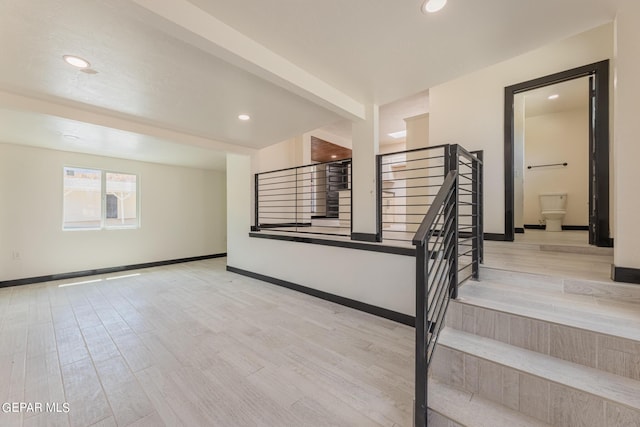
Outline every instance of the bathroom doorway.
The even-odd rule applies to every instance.
[[[539,194],[556,195],[566,194],[566,206],[559,209],[566,210],[563,220],[564,229],[574,230],[587,229],[589,245],[612,246],[609,229],[609,61],[604,61],[529,81],[505,88],[505,240],[514,241],[516,231],[523,232],[525,228],[543,228],[544,217],[541,213]]]
[[[528,241],[534,236],[547,242],[563,243],[569,237],[584,244],[588,244],[589,211],[589,76],[579,78],[519,93],[514,96],[514,224],[516,234],[524,232],[524,241]],[[573,233],[541,233],[533,230],[551,230],[554,222],[559,223],[554,227]]]

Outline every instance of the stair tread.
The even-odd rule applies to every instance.
[[[495,427],[499,426],[520,427],[548,427],[549,425],[533,418],[515,411],[471,393],[454,388],[434,379],[429,379],[429,409],[438,413],[464,426],[471,427]]]
[[[591,280],[595,279],[605,281],[610,278],[613,256],[534,250],[530,247],[519,247],[510,242],[485,242],[484,253],[484,265],[492,268],[528,272],[535,274],[541,271],[563,277]]]
[[[583,305],[586,307],[599,307],[600,303],[597,299],[592,296],[587,295],[567,294],[560,290],[531,287],[514,286],[511,284],[498,281],[488,280],[484,280],[478,284],[484,287],[487,286],[494,288],[498,288],[504,291],[516,293],[520,295],[527,294],[533,296],[538,296],[542,298],[551,298],[573,304]],[[636,304],[631,304],[639,308]]]
[[[493,340],[445,327],[441,333],[439,339],[439,345],[443,346],[509,367],[513,369],[579,390],[635,409],[640,409],[640,382],[592,368],[576,364]]]
[[[530,251],[535,250],[546,252],[560,252],[578,254],[584,254],[609,257],[612,257],[614,252],[613,248],[609,247],[600,247],[589,245],[579,245],[567,243],[559,243],[552,241],[538,240],[540,241],[520,242],[509,242],[509,246],[512,248],[525,249]]]
[[[640,341],[640,306],[636,304],[613,303],[609,304],[602,304],[596,301],[590,302],[582,298],[532,290],[523,291],[503,285],[489,282],[478,282],[460,287],[458,302],[484,307],[508,313],[578,328],[613,336]]]
[[[492,281],[472,282],[469,287],[472,291],[476,291],[480,288],[485,289],[489,292],[493,289],[500,293],[520,300],[525,299],[529,302],[535,302],[544,307],[548,307],[552,306],[559,310],[567,309],[592,313],[597,313],[604,316],[622,319],[640,324],[640,304],[631,301],[627,302],[602,299],[593,296],[570,294],[546,289],[526,288],[515,287],[511,285]]]
[[[608,278],[597,279],[593,277],[581,278],[559,275],[542,274],[538,272],[529,272],[517,271],[483,265],[480,270],[480,280],[506,284],[519,288],[548,289],[574,295],[592,296],[598,298],[618,300],[625,302],[631,302],[640,303],[640,286],[622,282],[615,282]]]

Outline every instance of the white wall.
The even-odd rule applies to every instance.
[[[265,172],[287,168],[301,165],[296,163],[296,143],[300,143],[298,138],[292,138],[281,142],[262,149],[258,151],[259,167],[259,172]]]
[[[636,0],[622,0],[616,22],[615,115],[614,128],[615,140],[613,157],[615,166],[612,170],[614,175],[616,232],[615,237],[614,262],[617,267],[640,268],[640,200],[638,189],[640,178],[640,169],[637,164],[640,157],[640,124],[638,102],[640,98],[640,55],[638,55],[638,46],[640,42],[640,3]]]
[[[376,156],[379,150],[379,105],[371,104],[366,106],[366,120],[352,122],[352,141],[353,145],[352,154],[352,225],[352,233],[377,234],[377,218],[376,213],[377,205],[376,182],[377,177],[376,168]]]
[[[0,143],[0,280],[9,280],[101,268],[221,253],[226,252],[226,198],[225,173],[169,166]],[[138,174],[140,181],[140,208],[141,228],[132,230],[62,231],[63,194],[63,166],[76,166],[125,172]],[[20,252],[20,260],[12,260],[12,251]]]
[[[485,232],[504,234],[504,87],[529,80],[613,57],[613,24],[608,24],[571,38],[547,46],[430,89],[430,113],[429,135],[430,145],[449,143],[459,143],[469,150],[484,150],[485,208]]]
[[[380,145],[379,148],[379,154],[386,154],[403,151],[407,150],[406,146],[406,142],[403,141],[403,142]]]
[[[429,113],[425,113],[420,115],[404,119],[406,126],[407,133],[406,140],[406,149],[409,150],[417,148],[423,148],[429,146]]]
[[[249,237],[251,194],[249,190],[251,185],[251,161],[249,157],[240,155],[227,155],[227,199],[228,265],[234,267],[277,278],[409,315],[415,315],[415,258],[411,257],[309,244],[254,238]]]
[[[567,225],[588,226],[589,222],[589,119],[588,104],[585,104],[582,108],[566,111],[527,117],[525,127],[525,165],[537,165],[568,162],[568,166],[563,166],[524,169],[524,224],[538,224],[541,217],[538,195],[542,193],[559,192],[566,192],[568,196],[566,214],[562,224]]]

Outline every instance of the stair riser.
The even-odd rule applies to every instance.
[[[449,306],[445,324],[449,327],[554,357],[636,380],[640,380],[640,342],[553,323],[466,304],[453,300]]]
[[[557,427],[610,427],[637,426],[640,419],[640,411],[636,411],[599,397],[538,377],[440,345],[436,351],[430,371],[433,377],[445,383],[494,402]]]

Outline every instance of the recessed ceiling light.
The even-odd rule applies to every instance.
[[[549,100],[554,100],[559,98],[559,94],[554,94],[549,96],[548,97]]]
[[[406,137],[407,131],[405,130],[400,131],[387,134],[395,139],[403,138]]]
[[[446,5],[447,1],[448,0],[425,0],[423,4],[421,9],[423,13],[434,13],[440,11]]]
[[[337,157],[337,155],[331,155],[332,160],[333,159],[336,159]]]
[[[63,57],[64,61],[73,66],[82,69],[90,67],[90,63],[84,59],[76,56],[70,55],[64,55]]]
[[[246,114],[240,114],[238,117],[239,120],[246,121],[250,120],[250,116]]]

